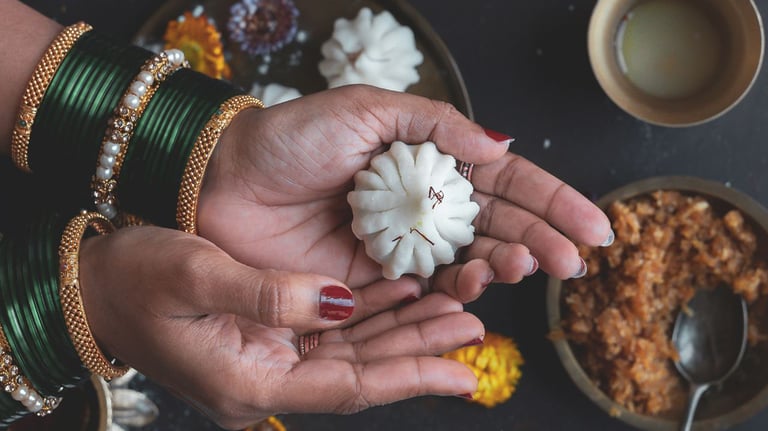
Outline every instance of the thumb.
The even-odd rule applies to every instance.
[[[323,329],[334,326],[339,321],[349,318],[354,310],[354,298],[352,292],[342,283],[335,279],[315,274],[256,269],[237,263],[238,270],[215,271],[219,279],[213,289],[204,289],[202,304],[207,304],[207,312],[236,314],[270,327],[301,329]]]
[[[448,103],[406,93],[396,92],[361,86],[352,86],[338,91],[360,91],[355,108],[365,112],[358,113],[358,118],[377,118],[377,122],[364,122],[373,129],[385,143],[398,140],[410,143],[420,143],[428,140],[434,142],[442,152],[450,154],[463,161],[481,164],[492,162],[505,155],[513,138],[504,134],[485,129],[465,116],[452,105]],[[361,100],[376,100],[376,103],[359,103]],[[354,94],[345,99],[351,101],[355,100]],[[366,91],[375,93],[367,96]]]

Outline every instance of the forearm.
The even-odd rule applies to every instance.
[[[61,30],[61,26],[27,6],[15,0],[0,0],[0,38],[3,42],[0,46],[0,75],[3,79],[3,83],[0,87],[0,154],[5,155],[9,154],[11,134],[19,105],[27,83],[32,75],[35,68],[46,49]]]

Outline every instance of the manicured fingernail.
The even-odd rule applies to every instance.
[[[455,396],[469,400],[473,400],[474,399],[473,394],[469,393],[466,393],[462,394],[458,394]]]
[[[320,290],[319,313],[321,318],[329,320],[342,320],[346,319],[352,315],[354,308],[354,299],[352,293],[348,290],[339,286],[326,286]]]
[[[531,263],[529,269],[529,271],[523,276],[528,276],[532,275],[537,271],[539,267],[539,263],[537,259],[533,256],[531,254],[530,259],[531,257]]]
[[[579,270],[570,278],[579,278],[584,277],[587,273],[587,265],[583,258],[579,258],[581,263]]]
[[[476,338],[462,345],[462,347],[466,347],[480,345],[484,343],[483,338],[479,337]]]
[[[505,145],[507,145],[514,141],[515,139],[505,134],[488,129],[484,129],[487,136],[493,139],[499,143]]]
[[[402,306],[410,304],[419,300],[420,299],[416,296],[414,295],[410,295],[408,296],[402,300],[401,299],[400,305],[402,305]]]
[[[600,245],[603,247],[607,247],[613,244],[613,243],[615,239],[615,234],[613,230],[611,229],[608,236],[605,241]]]
[[[487,275],[485,279],[482,283],[481,285],[482,289],[486,288],[494,281],[495,277],[495,272],[492,270],[490,270]]]

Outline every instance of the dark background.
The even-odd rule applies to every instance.
[[[487,0],[481,1],[411,0],[411,4],[427,19],[451,51],[463,75],[472,102],[475,118],[481,125],[516,136],[512,151],[522,154],[590,196],[597,196],[632,181],[656,175],[692,175],[726,183],[768,205],[768,188],[765,181],[768,158],[763,128],[768,118],[768,95],[765,69],[748,96],[727,115],[704,125],[679,129],[655,127],[630,117],[613,104],[601,90],[591,72],[586,50],[587,27],[594,0]],[[526,361],[518,390],[509,402],[490,410],[460,399],[427,397],[372,409],[354,416],[298,415],[279,416],[290,430],[570,430],[623,430],[631,428],[607,416],[578,391],[564,371],[551,344],[546,339],[545,291],[546,277],[541,273],[515,286],[493,285],[481,299],[466,308],[483,318],[488,330],[511,336],[517,341]],[[149,0],[26,0],[28,4],[66,24],[82,19],[128,41],[161,3]],[[218,429],[147,381],[142,383],[161,406],[162,418],[146,430],[195,430]],[[768,410],[734,429],[742,431],[768,429]],[[768,10],[768,0],[755,0],[760,10]]]

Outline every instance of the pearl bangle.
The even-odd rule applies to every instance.
[[[191,67],[185,59],[183,52],[177,49],[169,49],[155,56],[146,62],[124,93],[120,104],[109,121],[107,131],[102,143],[97,162],[96,172],[92,179],[94,202],[98,211],[107,218],[112,219],[117,215],[117,203],[114,193],[117,184],[117,180],[125,155],[125,150],[132,136],[137,122],[160,84],[178,69]]]
[[[0,329],[0,384],[5,392],[9,393],[14,400],[18,401],[27,408],[27,410],[41,417],[50,414],[60,403],[63,398],[50,396],[44,397],[35,390],[27,378],[21,374],[18,366],[14,364],[14,360],[11,354],[10,347],[1,328]]]

